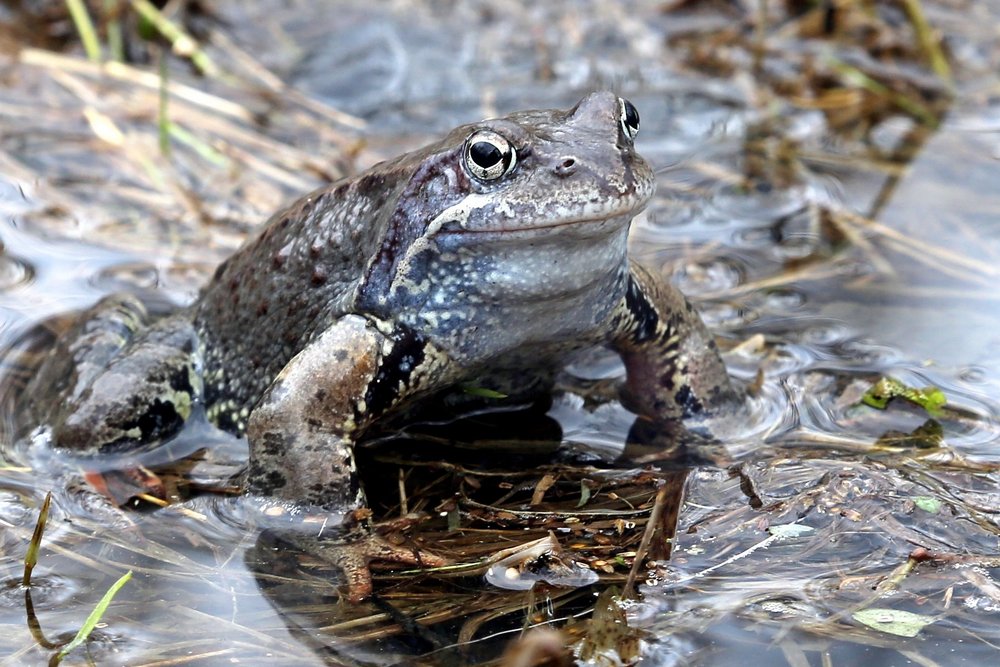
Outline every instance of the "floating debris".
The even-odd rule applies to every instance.
[[[888,377],[882,377],[862,396],[862,403],[878,409],[885,409],[890,401],[895,398],[901,398],[921,407],[932,416],[939,414],[941,410],[947,403],[947,398],[939,388],[931,386],[920,388],[911,387],[894,378]]]
[[[904,637],[916,637],[922,629],[936,620],[932,617],[921,615],[906,611],[883,608],[871,608],[852,613],[852,618],[862,624],[878,631]]]
[[[548,536],[502,552],[498,554],[499,560],[489,567],[485,575],[486,580],[492,585],[510,590],[528,590],[534,587],[537,582],[543,582],[553,586],[577,588],[597,583],[599,575],[589,568],[586,563],[575,561],[565,553],[553,533],[549,532]]]

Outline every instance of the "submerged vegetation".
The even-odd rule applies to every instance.
[[[132,575],[131,570],[123,575],[111,586],[84,621],[75,635],[67,641],[50,641],[44,635],[39,620],[35,615],[32,600],[32,586],[31,575],[38,561],[38,556],[49,512],[52,495],[50,491],[45,497],[40,509],[35,527],[24,560],[24,570],[22,582],[26,619],[32,635],[39,646],[53,651],[48,665],[58,665],[68,654],[79,646],[84,645],[103,616],[118,590],[128,582]]]

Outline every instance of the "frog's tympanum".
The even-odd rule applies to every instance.
[[[348,534],[338,556],[357,599],[370,590],[367,563],[372,558],[414,562],[415,554],[371,535],[362,525],[366,502],[355,471],[353,449],[368,428],[425,398],[471,385],[518,398],[548,390],[557,371],[584,350],[602,345],[617,352],[625,362],[627,405],[646,418],[666,422],[705,411],[730,400],[734,394],[713,340],[689,302],[675,289],[627,258],[629,224],[654,193],[654,174],[633,146],[640,116],[631,103],[608,92],[590,94],[569,111],[526,111],[457,128],[438,142],[311,193],[274,216],[253,239],[221,265],[193,305],[151,323],[136,297],[111,295],[91,309],[38,372],[27,394],[50,396],[53,385],[61,389],[60,401],[34,412],[51,427],[53,447],[86,456],[126,452],[172,436],[197,409],[221,429],[246,437],[250,448],[245,492],[276,506],[327,513]],[[423,553],[423,564],[441,560]]]

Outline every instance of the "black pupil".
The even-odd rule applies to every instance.
[[[473,144],[470,148],[470,156],[477,165],[485,169],[493,166],[497,164],[501,161],[503,156],[501,150],[493,144],[485,141],[481,141]]]
[[[637,110],[631,102],[627,100],[624,100],[624,112],[625,114],[624,121],[627,126],[637,130],[639,126],[639,116]]]

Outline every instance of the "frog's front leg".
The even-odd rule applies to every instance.
[[[418,392],[434,388],[426,379],[443,356],[409,332],[398,330],[385,335],[374,323],[361,316],[348,315],[323,332],[285,366],[251,413],[246,431],[250,446],[247,491],[265,502],[277,501],[303,511],[318,511],[336,520],[324,524],[338,531],[341,544],[315,543],[308,547],[342,568],[349,582],[349,598],[356,601],[370,594],[371,584],[368,562],[377,559],[413,564],[440,565],[447,561],[430,554],[420,554],[391,544],[364,528],[366,502],[356,472],[353,449],[360,435],[374,419]],[[310,539],[291,529],[285,537],[297,543]]]
[[[616,310],[611,345],[623,358],[627,375],[625,397],[627,404],[640,414],[658,421],[675,420],[714,410],[735,402],[737,395],[733,388],[715,342],[694,308],[676,288],[655,277],[644,268],[632,261],[625,295]]]

